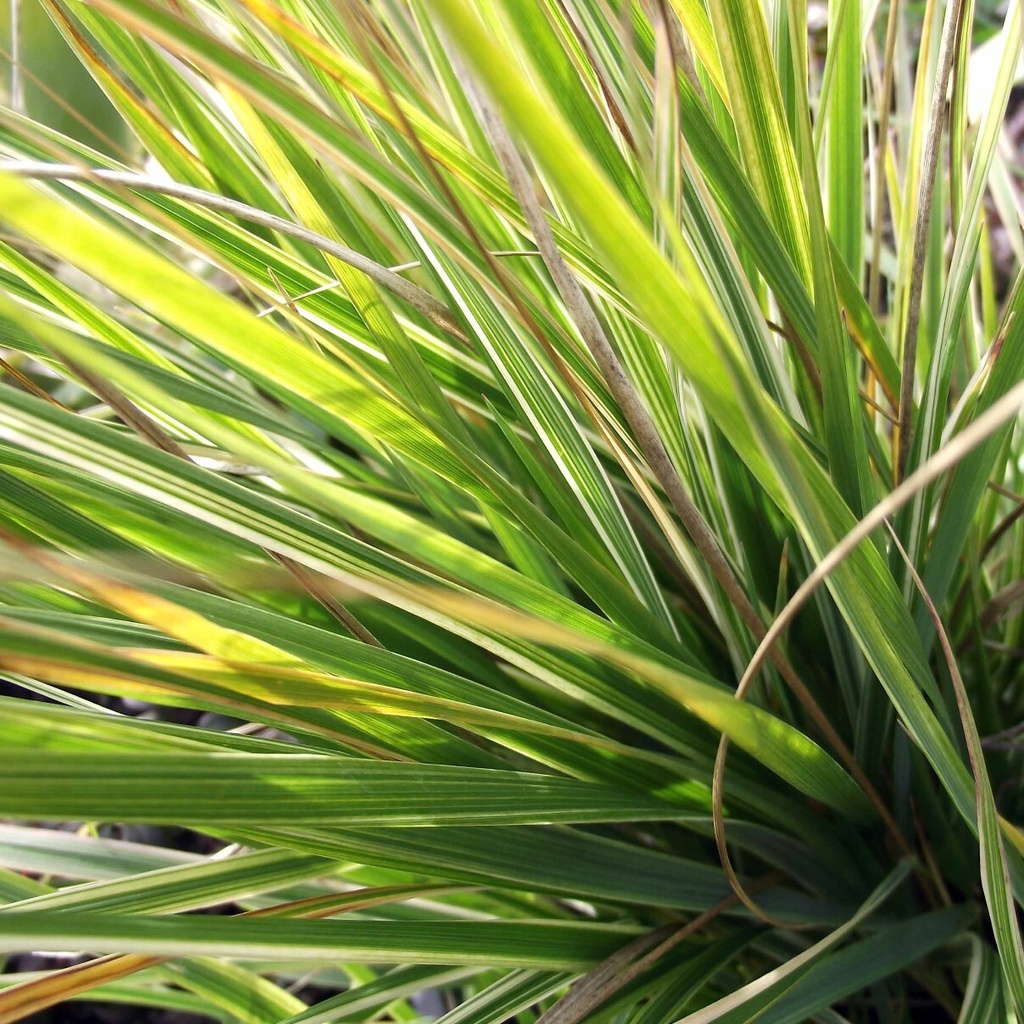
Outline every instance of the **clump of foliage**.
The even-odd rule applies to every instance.
[[[1022,583],[1024,287],[992,262],[990,230],[1023,252],[1011,160],[999,142],[1021,44],[1021,4],[1013,1],[987,52],[985,84],[972,84],[972,3],[928,3],[916,22],[893,4],[830,3],[826,30],[809,33],[804,2],[735,0],[173,0],[45,0],[44,6],[132,132],[133,150],[106,156],[6,107],[0,114],[4,379],[0,393],[0,673],[0,816],[0,941],[0,950],[106,953],[68,971],[0,976],[0,1021],[15,1021],[68,998],[102,999],[250,1022],[415,1020],[417,991],[443,995],[446,1024],[727,1022],[1024,1021],[1024,963],[1017,909],[1024,892]],[[175,852],[139,825],[188,827],[218,853]],[[309,1007],[291,989],[306,977],[338,992]]]

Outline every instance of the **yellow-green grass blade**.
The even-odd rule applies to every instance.
[[[47,631],[4,624],[4,664],[9,671],[72,686],[86,686],[104,692],[175,706],[196,707],[247,720],[259,721],[293,735],[299,735],[315,749],[355,751],[373,756],[494,767],[501,762],[430,721],[404,715],[397,718],[368,708],[366,700],[332,702],[330,707],[269,702],[247,692],[246,683],[227,677],[204,679],[200,673],[175,672],[93,646],[61,641]],[[31,747],[60,742],[60,732],[40,735],[40,729],[29,722],[18,722],[13,716],[6,725],[9,742],[26,738]],[[147,748],[158,742],[155,730],[152,743],[141,738]],[[95,749],[97,741],[90,738],[85,747]],[[264,686],[263,693],[272,695],[272,687]]]
[[[248,632],[226,629],[180,605],[120,584],[91,589],[136,619],[153,621],[164,633],[179,634],[186,643],[220,655],[212,658],[152,646],[152,635],[126,627],[82,631],[80,623],[15,614],[5,631],[6,650],[0,661],[11,669],[53,682],[88,685],[94,690],[183,705],[190,700],[234,714],[260,715],[275,705],[286,718],[302,707],[356,713],[357,717],[384,715],[407,720],[414,735],[430,727],[412,719],[429,718],[455,723],[461,729],[483,735],[578,777],[613,782],[626,778],[631,786],[670,787],[680,798],[686,790],[696,810],[709,810],[707,786],[681,784],[677,778],[684,762],[632,747],[479,684],[385,650],[305,627],[294,656],[252,638],[262,620],[240,605],[234,615]],[[66,746],[68,722],[73,722],[75,745],[86,750],[125,744],[127,729],[134,744],[160,749],[161,726],[153,726],[151,744],[130,719],[102,717],[51,720],[56,712],[45,709],[28,716],[16,707],[10,709],[0,730],[8,743],[44,747],[59,742]],[[455,760],[461,756],[482,767],[502,767],[501,758],[477,752],[453,737],[433,750],[432,759]],[[80,632],[90,643],[80,646],[57,643],[51,630],[60,622],[68,633]],[[127,648],[125,656],[102,644],[104,639],[115,639]],[[44,630],[18,629],[18,623],[45,623]],[[246,744],[232,737],[233,749],[246,749]],[[330,667],[330,673],[311,670],[315,664]],[[191,591],[178,589],[177,596],[192,597]],[[112,601],[109,591],[122,592]]]
[[[467,730],[497,736],[537,733],[555,739],[615,752],[632,761],[633,751],[595,733],[584,733],[571,724],[468,680],[456,681],[454,689],[443,686],[443,674],[435,671],[433,681],[417,693],[416,684],[400,683],[394,669],[392,685],[370,682],[364,677],[373,673],[351,671],[340,677],[281,664],[244,662],[239,654],[224,661],[180,651],[132,651],[130,658],[100,649],[60,645],[44,634],[21,633],[9,628],[4,629],[5,650],[0,660],[8,669],[52,682],[161,702],[182,703],[192,696],[200,703],[219,705],[228,713],[259,713],[260,706],[277,705],[289,709],[305,707],[407,718],[449,720]],[[0,729],[10,741],[18,716],[13,715]],[[701,800],[702,786],[693,787],[699,806],[709,806]],[[517,743],[530,750],[531,741],[523,736]],[[36,735],[35,742],[46,746],[46,735]],[[408,675],[423,676],[412,663]],[[520,711],[493,710],[495,705]],[[162,600],[161,608],[174,607]],[[396,670],[401,663],[392,655]],[[187,616],[194,624],[199,616]]]
[[[252,314],[153,251],[49,198],[39,191],[5,175],[6,221],[26,228],[72,262],[83,265],[166,322],[208,347],[216,356],[242,366],[284,397],[302,401],[303,411],[318,418],[353,420],[375,437],[402,450],[417,451],[451,471],[455,480],[466,479],[465,473],[434,435],[335,363],[329,363],[274,326]]]
[[[731,108],[746,172],[803,281],[808,285],[813,280],[806,207],[797,161],[787,123],[779,81],[774,66],[763,12],[737,0],[725,0],[711,6],[710,14],[725,74]]]
[[[0,257],[58,306],[76,318],[79,323],[113,345],[128,346],[158,360],[158,365],[174,366],[159,351],[141,346],[135,337],[111,317],[91,306],[45,272],[11,251],[4,248]],[[175,213],[184,218],[183,228],[188,231],[198,223],[206,225],[203,238],[230,255],[232,271],[237,273],[242,248],[251,243],[248,264],[263,276],[260,285],[268,284],[267,267],[276,262],[279,267],[270,280],[293,280],[280,251],[271,250],[256,239],[228,226],[226,222],[214,216],[204,218],[201,211],[188,211],[186,207],[171,200],[170,207],[156,199],[157,208]],[[152,375],[147,369],[143,379],[149,385],[155,408],[160,409],[160,397],[168,392],[173,396],[187,386],[183,378],[178,382],[162,379],[160,387],[154,388],[154,375],[159,381],[160,373]],[[295,426],[282,417],[269,420],[262,413],[244,412],[244,408],[235,403],[232,409],[239,411],[235,419],[251,420],[255,414],[271,430],[296,436]],[[347,333],[359,328],[349,323],[351,315],[325,296],[330,323]],[[393,375],[383,375],[379,369],[379,359],[364,356],[361,366],[373,367],[369,375],[382,380],[386,387],[394,383]],[[230,395],[218,400],[208,390],[200,402],[209,409],[212,403],[232,402]],[[296,292],[305,292],[316,280],[308,277],[299,280]],[[324,443],[309,435],[308,441],[326,453]],[[238,425],[218,419],[216,423],[238,430]],[[249,439],[257,435],[243,429],[242,436]],[[82,354],[86,366],[96,360]],[[458,372],[455,377],[444,375],[450,380],[459,381]],[[358,348],[353,344],[348,352],[358,352]],[[269,445],[271,451],[280,451],[276,445]],[[202,433],[202,423],[193,425]]]
[[[213,212],[194,204],[220,198],[201,191],[193,201],[163,194],[161,182],[141,175],[132,179],[149,188],[135,192],[130,201],[101,182],[90,183],[89,190],[100,189],[105,206],[120,209],[133,220],[148,215],[154,231],[166,230],[169,220],[179,241],[249,284],[255,293],[268,295],[267,308],[280,301],[277,294],[282,287],[290,296],[303,296],[292,304],[303,312],[303,326],[325,347],[340,346],[347,362],[357,364],[364,375],[388,388],[396,386],[394,377],[353,308],[326,274]],[[457,389],[465,399],[493,387],[479,362],[463,350],[457,350],[434,335],[419,330],[417,339],[433,373],[444,386]],[[28,266],[23,259],[18,271],[34,274],[33,280],[43,292],[54,283],[37,268],[23,269]],[[262,212],[245,206],[254,219]],[[407,313],[402,322],[413,327]]]
[[[106,344],[114,357],[135,368],[147,381],[160,381],[162,388],[172,393],[184,394],[213,413],[215,421],[230,426],[252,443],[258,443],[261,448],[279,452],[279,447],[262,433],[245,425],[250,422],[295,437],[297,432],[281,417],[273,417],[236,399],[222,389],[220,395],[209,385],[192,383],[184,370],[153,345],[147,344],[123,324],[85,299],[54,276],[44,271],[6,244],[0,243],[0,264],[15,273],[52,303],[55,310],[66,315]],[[69,350],[75,347],[75,339],[64,335],[66,346],[47,349],[45,344],[39,347],[42,358],[55,363],[59,370],[66,370],[59,357],[68,354],[82,359],[81,365],[88,367],[92,361],[87,349],[78,344],[77,355]],[[26,317],[26,326],[30,333],[38,334]],[[146,408],[159,410],[159,403]],[[62,337],[54,332],[52,338]]]
[[[724,71],[722,67],[712,25],[705,8],[698,0],[671,0],[671,6],[677,15],[704,70],[715,85],[720,96],[727,101],[728,95]]]

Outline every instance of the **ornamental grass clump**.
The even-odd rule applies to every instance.
[[[1024,1022],[1024,964],[1018,908],[1024,895],[1024,528],[1022,201],[1007,117],[1022,40],[1020,0],[984,26],[971,3],[829,4],[827,25],[809,29],[803,2],[624,0],[40,0],[121,119],[103,152],[30,118],[14,94],[0,114],[0,676],[0,952],[0,1021],[77,1019],[71,1000],[114,1002],[232,1022],[416,1021],[434,1001],[443,1024]]]

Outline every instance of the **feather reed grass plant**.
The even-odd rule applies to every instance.
[[[7,105],[0,113],[0,675],[0,952],[0,1022],[71,1016],[70,1000],[108,1001],[254,1024],[419,1020],[427,991],[444,1000],[443,1024],[598,1024],[1024,1022],[1024,787],[1024,437],[1024,296],[1019,172],[1004,129],[1022,43],[1021,2],[1012,0],[977,60],[974,3],[829,3],[825,29],[810,32],[801,0],[41,0],[48,14],[123,119],[121,142],[96,151]],[[84,953],[75,966],[25,973],[20,954]],[[171,848],[153,827],[191,829],[193,852]],[[990,237],[998,229],[1014,257],[997,266]]]

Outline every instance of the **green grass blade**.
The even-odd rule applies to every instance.
[[[683,808],[655,798],[553,776],[388,762],[367,762],[315,756],[177,753],[173,755],[151,754],[50,753],[44,765],[26,765],[22,754],[0,757],[0,777],[3,781],[0,811],[10,817],[39,816],[63,820],[104,819],[162,824],[183,821],[199,825],[327,823],[417,825],[675,820],[687,815]]]
[[[462,922],[296,921],[201,917],[201,923],[189,917],[149,918],[118,918],[60,913],[49,915],[8,915],[0,940],[0,950],[86,948],[100,952],[145,953],[169,956],[199,955],[335,963],[340,959],[368,963],[424,963],[576,969],[596,963],[633,937],[638,929],[606,924],[543,922]]]

